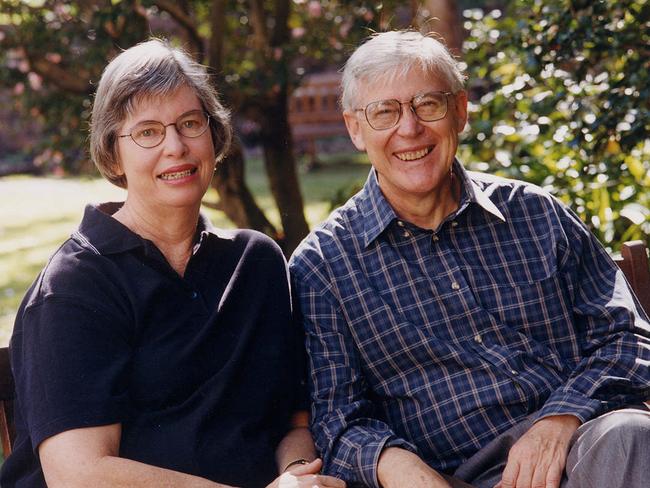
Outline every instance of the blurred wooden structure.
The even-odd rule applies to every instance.
[[[292,136],[296,146],[310,156],[312,165],[317,161],[317,154],[316,141],[337,136],[347,136],[347,131],[339,104],[341,75],[337,72],[331,72],[308,75],[304,77],[302,83],[292,94],[289,101],[289,122],[291,126]]]

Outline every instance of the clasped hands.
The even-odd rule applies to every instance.
[[[316,459],[307,464],[293,466],[273,481],[267,488],[346,488],[346,483],[339,479],[329,476],[318,474],[322,467],[322,459]]]

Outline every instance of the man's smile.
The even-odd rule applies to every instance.
[[[411,161],[416,160],[422,158],[431,152],[434,146],[429,146],[415,151],[395,152],[394,154],[397,158],[403,161]]]

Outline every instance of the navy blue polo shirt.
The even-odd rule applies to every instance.
[[[264,486],[278,475],[274,460],[274,449],[288,429],[290,417],[302,399],[302,337],[292,322],[286,265],[279,247],[265,235],[249,230],[226,231],[214,229],[204,217],[200,218],[195,249],[182,278],[173,270],[153,243],[138,236],[110,216],[119,207],[115,204],[87,207],[80,227],[53,256],[26,295],[18,312],[10,347],[18,400],[17,435],[14,452],[2,466],[1,487],[46,487],[36,452],[42,440],[69,429],[122,423],[120,453],[123,457],[237,486]]]

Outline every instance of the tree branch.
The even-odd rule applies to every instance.
[[[213,69],[216,75],[220,78],[223,76],[224,39],[225,32],[225,0],[213,0],[212,5],[210,18],[211,34],[209,41],[208,62],[209,66]]]
[[[32,70],[46,80],[56,86],[63,90],[79,94],[86,94],[92,91],[90,80],[90,75],[87,71],[75,69],[73,73],[56,64],[41,58],[31,58],[28,53],[27,56]]]
[[[196,54],[196,58],[201,62],[204,62],[205,52],[203,40],[199,34],[195,21],[189,13],[185,11],[179,3],[166,0],[156,0],[151,3],[157,6],[160,10],[168,13],[186,32],[192,45],[191,51]]]
[[[271,47],[280,46],[289,42],[290,38],[290,33],[288,25],[288,21],[290,13],[290,6],[291,4],[290,0],[275,0],[275,17],[276,21],[271,41]]]
[[[251,0],[250,3],[251,8],[250,12],[251,24],[253,31],[253,39],[254,49],[256,49],[258,53],[266,53],[269,47],[269,42],[265,19],[264,2],[263,0]]]

